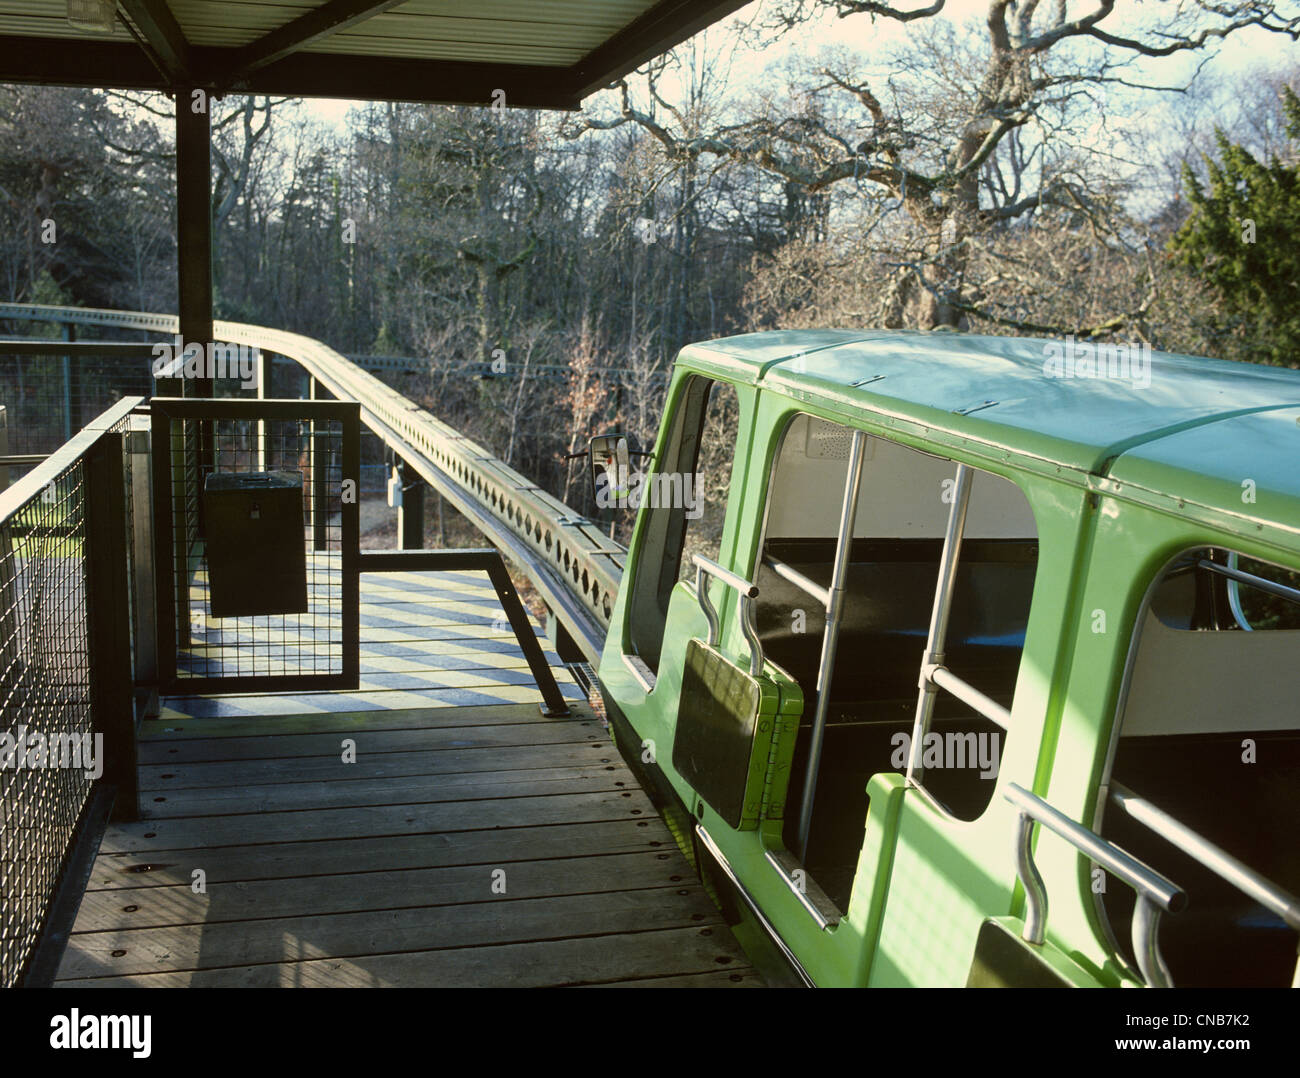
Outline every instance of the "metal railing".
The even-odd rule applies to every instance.
[[[1160,953],[1158,937],[1160,913],[1176,913],[1187,905],[1187,896],[1180,888],[1114,844],[1074,821],[1039,797],[1017,784],[1010,783],[1004,795],[1019,812],[1016,845],[1017,874],[1026,894],[1026,911],[1023,938],[1031,944],[1041,945],[1045,942],[1048,905],[1046,887],[1034,861],[1032,849],[1034,823],[1041,824],[1133,889],[1137,897],[1132,929],[1134,949],[1142,976],[1149,987],[1172,987],[1169,971]]]
[[[1112,782],[1108,801],[1134,820],[1161,837],[1198,863],[1277,916],[1292,930],[1300,931],[1300,899],[1209,840],[1164,810],[1120,783]],[[1296,975],[1300,979],[1300,960]]]
[[[933,718],[939,690],[944,690],[1005,731],[1010,729],[1010,711],[949,670],[945,664],[947,635],[954,602],[959,564],[974,473],[966,464],[958,464],[954,478],[953,496],[944,538],[932,611],[920,672],[918,701],[914,720],[906,774],[908,785],[923,790],[922,748]]]
[[[1295,589],[1252,573],[1237,568],[1235,553],[1229,564],[1225,565],[1203,558],[1197,561],[1197,567],[1223,576],[1236,583],[1243,583],[1272,595],[1282,598],[1294,603],[1300,603],[1300,590]]]
[[[720,618],[708,594],[708,578],[716,578],[736,592],[741,628],[750,651],[750,676],[756,676],[761,672],[764,661],[763,651],[755,623],[754,600],[759,596],[759,589],[753,583],[698,554],[691,556],[697,571],[696,580],[696,596],[708,626],[707,645],[714,648],[719,644],[720,628]]]
[[[589,661],[598,661],[621,579],[626,549],[605,536],[600,526],[584,518],[474,442],[330,347],[303,335],[245,324],[217,321],[213,333],[222,342],[247,345],[293,361],[336,399],[360,402],[363,420],[396,454],[455,507],[527,575],[547,605]],[[179,327],[176,315],[37,305],[0,304],[0,319],[135,329],[174,336]]]
[[[130,414],[141,398],[131,398],[116,404],[0,495],[0,733],[4,739],[0,759],[0,982],[9,987],[30,978],[33,965],[42,964],[37,950],[63,885],[86,858],[77,856],[80,841],[104,816],[115,792],[122,817],[135,815],[134,717],[132,699],[128,500],[130,459],[125,446]]]
[[[513,363],[503,370],[491,361],[462,359],[438,364],[439,368],[449,370],[460,376],[473,377],[489,380],[512,381],[526,377],[531,382],[568,383],[573,375],[572,367],[563,364]],[[358,366],[371,372],[407,375],[426,373],[433,367],[433,360],[411,357],[353,354],[347,357]],[[594,377],[618,381],[628,378],[630,372],[627,368],[616,366],[593,366],[586,371]],[[647,372],[643,377],[645,383],[663,389],[671,378],[671,368],[661,368]]]
[[[817,697],[805,773],[798,831],[799,858],[806,860],[810,838],[816,793],[829,711],[829,702],[840,629],[847,592],[847,580],[867,437],[862,430],[854,430],[846,471],[837,533],[836,550],[829,587],[824,591],[799,574],[787,578],[823,603],[826,611],[826,624],[819,661],[816,687]]]

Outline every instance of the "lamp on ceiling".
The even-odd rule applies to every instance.
[[[67,0],[67,21],[75,28],[87,31],[101,33],[113,33],[116,15],[116,0]]]

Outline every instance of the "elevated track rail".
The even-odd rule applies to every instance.
[[[335,399],[359,402],[363,423],[450,503],[529,578],[553,616],[589,663],[598,661],[622,574],[626,550],[588,520],[489,453],[486,449],[401,394],[366,369],[321,342],[303,335],[243,323],[216,321],[213,335],[218,342],[248,346],[295,362]],[[173,337],[180,331],[177,315],[44,305],[0,303],[0,319],[136,330]],[[95,342],[83,341],[65,342],[69,352],[91,347]]]

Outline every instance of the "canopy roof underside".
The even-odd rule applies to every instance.
[[[88,30],[68,17],[89,0],[0,0],[0,82],[29,82],[112,88],[171,90],[198,86],[217,91],[486,105],[502,98],[507,105],[564,109],[577,107],[582,98],[743,6],[744,0],[410,0],[400,3],[365,0],[225,0],[120,0],[104,30]]]

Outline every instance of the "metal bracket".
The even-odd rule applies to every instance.
[[[571,714],[510,577],[500,552],[494,548],[433,551],[419,550],[361,552],[359,572],[479,571],[487,572],[544,700],[540,710],[546,717],[565,717]]]

